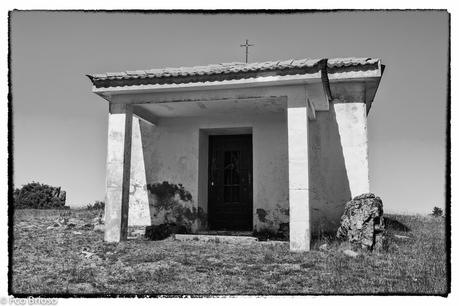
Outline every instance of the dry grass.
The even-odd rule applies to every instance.
[[[319,246],[327,239],[323,238],[314,242],[313,251],[303,254],[289,253],[288,243],[257,243],[247,246],[211,242],[207,243],[198,241],[180,242],[170,239],[162,241],[130,241],[118,244],[103,243],[103,233],[79,230],[84,235],[75,235],[72,230],[45,230],[59,215],[61,211],[18,210],[14,217],[14,237],[12,294],[81,294],[215,294],[219,295],[238,294],[374,294],[378,293],[447,294],[447,280],[444,220],[440,218],[409,216],[391,216],[395,219],[409,227],[412,231],[400,234],[411,237],[405,240],[392,238],[388,251],[380,254],[363,254],[356,258],[347,257],[339,251],[340,247],[336,241],[328,241],[331,247],[329,251],[319,251]],[[89,221],[98,213],[94,211],[72,210],[71,215]],[[96,254],[86,259],[81,250],[87,250]]]

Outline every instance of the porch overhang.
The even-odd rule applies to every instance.
[[[211,101],[215,102],[219,101],[226,104],[231,100],[252,101],[256,101],[284,97],[280,90],[267,94],[262,88],[280,88],[286,86],[299,86],[304,87],[307,93],[309,102],[315,111],[325,111],[329,109],[329,104],[330,98],[327,92],[325,85],[324,73],[320,71],[314,73],[298,75],[270,76],[261,76],[256,78],[233,80],[211,81],[191,83],[138,85],[119,87],[108,87],[98,88],[93,85],[93,92],[112,103],[133,103],[141,105],[144,109],[146,104],[188,102],[193,102],[206,103]],[[241,90],[245,90],[245,94],[241,94]]]
[[[340,84],[358,83],[365,96],[364,101],[367,105],[367,111],[369,111],[382,75],[384,68],[379,59],[362,59],[350,58],[348,59],[308,59],[277,62],[253,63],[249,64],[235,63],[186,68],[170,68],[139,71],[87,75],[93,83],[92,91],[111,103],[141,104],[156,103],[168,103],[192,101],[197,102],[236,99],[263,99],[271,97],[275,89],[287,86],[300,86],[305,88],[310,119],[314,120],[316,111],[329,111],[329,101],[342,98],[338,89]],[[134,110],[134,115],[141,112]],[[236,95],[233,90],[239,90]],[[145,113],[141,117],[145,119]],[[245,90],[246,94],[240,93]],[[267,88],[274,90],[263,90]]]

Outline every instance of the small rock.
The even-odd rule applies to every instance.
[[[63,222],[62,224],[61,221],[62,220],[57,220],[55,221],[54,222],[54,223],[46,228],[48,230],[56,229],[62,227]]]
[[[136,229],[135,231],[134,229],[131,233],[132,236],[144,236],[145,232],[145,229]]]
[[[210,269],[209,267],[205,266],[198,266],[195,268],[196,272],[205,273],[207,273]]]
[[[301,264],[283,264],[279,266],[286,268],[288,270],[301,270],[302,268]]]
[[[343,253],[347,256],[354,258],[358,256],[359,255],[358,253],[348,249],[346,250],[344,250]]]
[[[59,217],[59,218],[55,220],[55,224],[56,223],[63,225],[67,224],[67,223],[69,219],[68,217]]]
[[[81,221],[75,218],[72,218],[68,219],[67,223],[68,225],[72,224],[76,225],[80,223],[81,223]]]
[[[311,262],[308,262],[300,264],[300,267],[304,269],[309,269],[314,267],[315,265],[315,264]]]
[[[92,284],[88,283],[70,283],[68,288],[70,292],[83,293],[90,293],[94,290],[94,286]]]
[[[328,245],[329,244],[325,243],[321,245],[320,244],[319,250],[324,251],[328,250]]]
[[[82,233],[78,231],[73,231],[72,233],[76,235],[81,235]]]
[[[104,224],[95,224],[93,230],[97,232],[104,232]]]
[[[88,230],[93,229],[94,225],[90,223],[87,223],[80,227],[81,229],[85,229]]]
[[[103,214],[101,212],[101,214],[93,219],[93,224],[104,224],[104,220],[105,218]]]
[[[128,235],[127,238],[129,240],[139,240],[143,237],[139,236],[134,236]]]
[[[89,227],[93,228],[91,223],[86,223],[82,220],[75,218],[70,218],[66,223],[66,228],[69,229],[73,228],[80,229],[85,229]]]
[[[394,234],[394,237],[400,239],[408,239],[411,237],[400,235],[398,235]]]
[[[95,253],[90,252],[86,251],[82,251],[82,252],[85,256],[85,258],[89,258],[95,254]]]

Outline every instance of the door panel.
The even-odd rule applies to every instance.
[[[252,135],[223,135],[221,136],[209,136],[209,201],[209,223],[210,229],[217,230],[252,230],[252,184],[251,180],[252,176]]]

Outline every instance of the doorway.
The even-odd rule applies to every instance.
[[[252,180],[253,176],[252,167],[252,134],[244,135],[209,135],[208,194],[208,215],[209,229],[216,230],[251,231],[253,223],[253,193]]]

